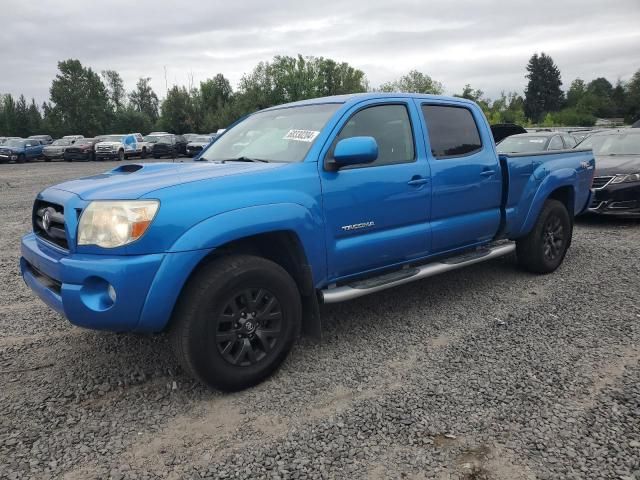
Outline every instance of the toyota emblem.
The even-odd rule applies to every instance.
[[[44,215],[43,213],[42,221],[43,229],[47,232],[49,232],[49,230],[51,222],[50,214],[49,210],[45,210]]]

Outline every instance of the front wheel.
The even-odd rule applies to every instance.
[[[572,230],[572,221],[565,205],[559,201],[551,199],[546,201],[538,218],[533,228],[529,234],[516,242],[516,249],[518,262],[524,269],[536,273],[551,273],[559,267],[565,256],[571,242]]]
[[[279,367],[291,349],[300,329],[301,317],[301,303],[298,288],[289,274],[277,264],[263,258],[246,255],[230,255],[210,263],[204,267],[190,280],[177,305],[170,333],[176,355],[187,372],[211,387],[226,391],[235,391],[255,385],[265,379]]]
[[[26,158],[24,154],[19,154],[17,159],[17,163],[22,164],[26,162]]]
[[[125,160],[125,154],[123,150],[120,150],[118,153],[118,161],[122,161]]]

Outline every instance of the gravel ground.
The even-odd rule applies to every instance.
[[[563,266],[551,276],[534,276],[518,270],[510,257],[462,270],[344,304],[322,307],[325,339],[319,346],[303,339],[275,377],[255,388],[234,395],[208,391],[180,371],[163,336],[120,335],[82,330],[72,326],[37,300],[23,284],[18,269],[19,237],[30,229],[30,210],[34,195],[48,184],[104,170],[115,164],[42,164],[0,165],[0,285],[0,455],[0,478],[138,478],[295,478],[574,479],[640,479],[640,222],[584,219],[576,225],[573,244]]]

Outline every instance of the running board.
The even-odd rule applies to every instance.
[[[325,289],[321,291],[323,303],[336,303],[353,299],[373,293],[422,279],[506,255],[515,251],[515,243],[508,243],[490,248],[486,248],[448,258],[421,266],[412,267],[364,280],[354,282],[343,286]]]

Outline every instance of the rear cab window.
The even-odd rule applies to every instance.
[[[463,106],[423,104],[421,108],[427,127],[431,152],[436,159],[456,158],[473,154],[482,150],[483,147],[478,126],[471,110]]]

